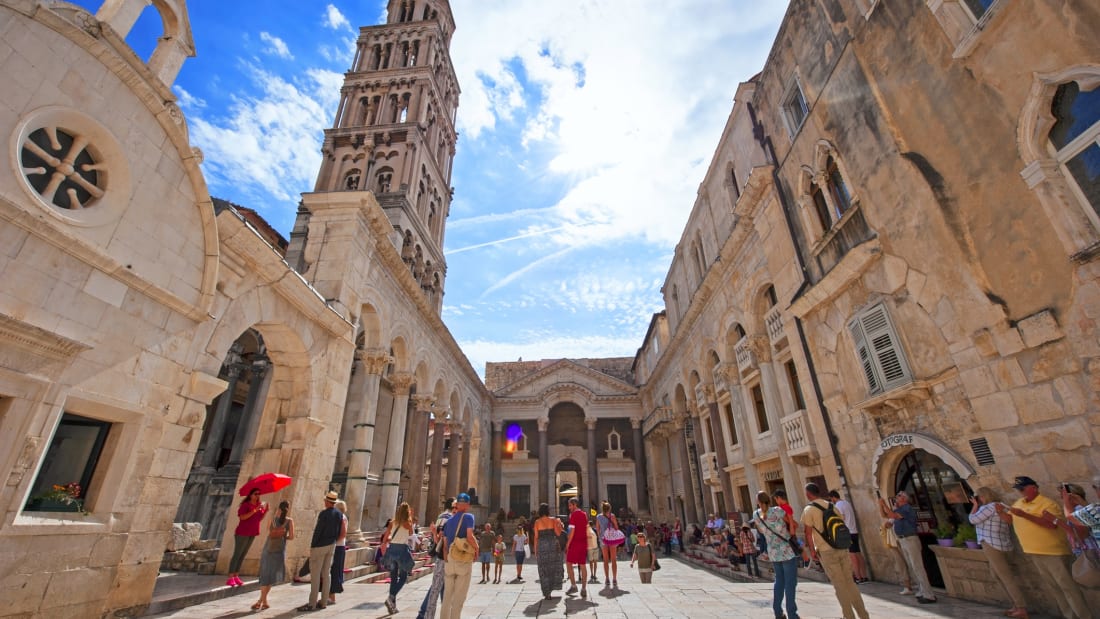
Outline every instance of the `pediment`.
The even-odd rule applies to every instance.
[[[503,387],[494,393],[499,398],[512,398],[523,399],[534,398],[541,399],[551,393],[559,391],[575,391],[586,396],[585,399],[622,396],[635,396],[639,392],[636,387],[616,378],[566,359],[563,359],[529,374],[514,382]]]

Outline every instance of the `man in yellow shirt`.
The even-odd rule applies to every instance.
[[[1024,495],[1009,508],[998,507],[998,514],[1007,522],[1011,522],[1024,552],[1031,560],[1042,577],[1048,595],[1056,600],[1063,617],[1070,619],[1086,619],[1091,616],[1081,591],[1072,577],[1070,569],[1073,559],[1067,537],[1059,528],[1059,515],[1063,513],[1061,506],[1051,499],[1040,494],[1036,480],[1026,476],[1017,476],[1012,487]]]

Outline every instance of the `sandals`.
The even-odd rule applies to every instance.
[[[263,606],[261,602],[257,602],[251,606],[252,611],[253,610],[261,610]]]

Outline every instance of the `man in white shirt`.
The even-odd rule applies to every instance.
[[[851,534],[851,546],[849,550],[849,557],[851,562],[853,575],[856,583],[864,583],[869,581],[864,560],[862,556],[859,543],[858,526],[853,507],[850,503],[842,499],[837,491],[833,490],[829,494],[830,501],[834,503],[835,510],[840,514]]]

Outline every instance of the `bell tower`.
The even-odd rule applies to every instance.
[[[394,229],[393,238],[403,260],[438,313],[441,309],[446,266],[442,250],[452,191],[450,183],[457,136],[455,125],[459,88],[448,50],[455,26],[448,0],[389,0],[386,24],[360,28],[354,59],[345,77],[333,126],[325,131],[322,153],[323,157],[313,193],[371,191],[384,209]],[[308,202],[300,208],[286,259],[302,272],[309,271],[303,253],[311,215]]]

